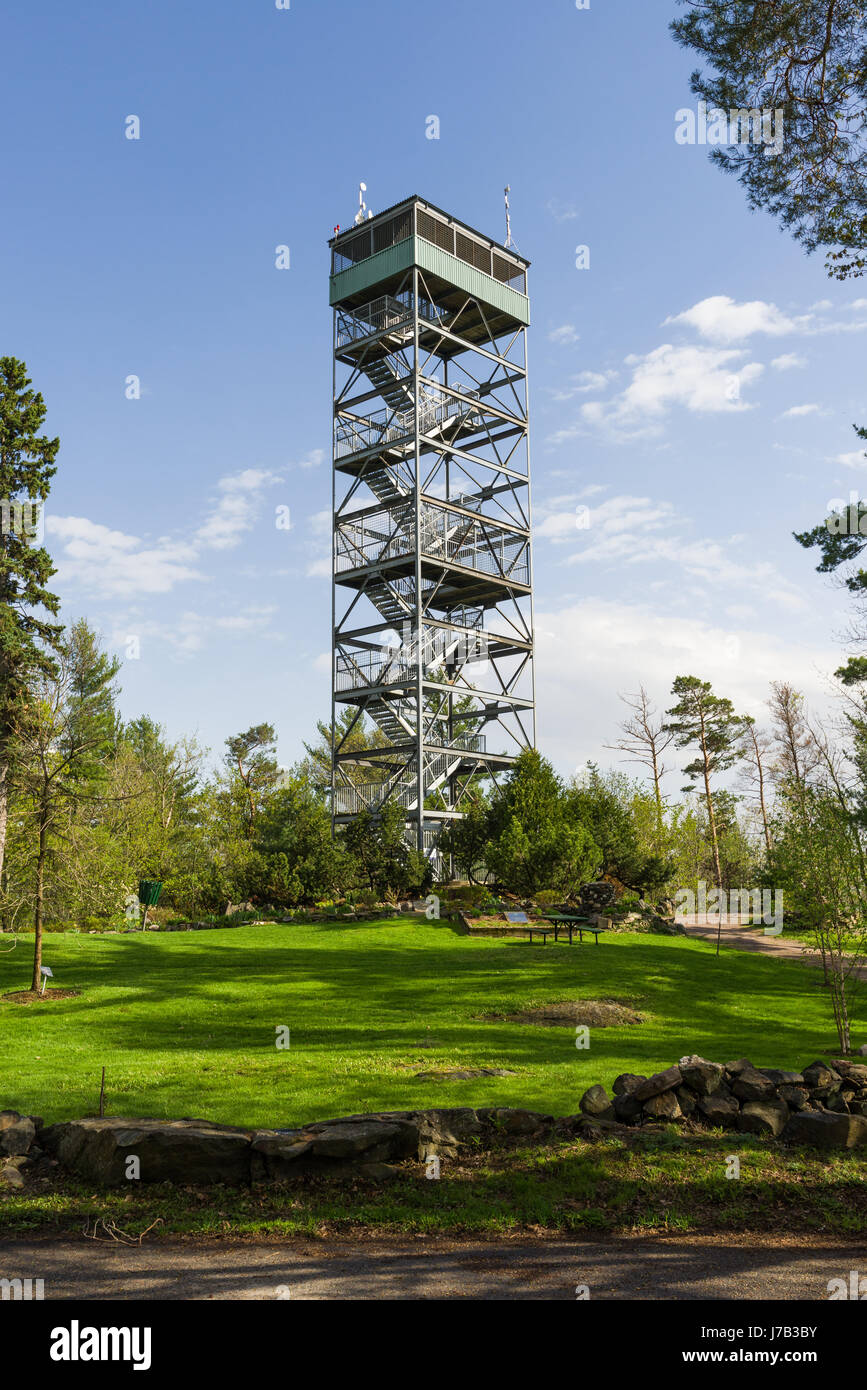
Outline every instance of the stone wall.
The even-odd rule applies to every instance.
[[[848,1060],[816,1061],[799,1072],[755,1067],[746,1059],[721,1065],[694,1055],[651,1077],[623,1073],[613,1084],[611,1097],[601,1085],[590,1086],[581,1097],[578,1114],[562,1118],[517,1108],[452,1108],[363,1114],[312,1123],[297,1129],[250,1130],[193,1119],[168,1120],[92,1116],[45,1126],[40,1118],[0,1110],[0,1186],[23,1187],[31,1180],[53,1179],[66,1170],[97,1184],[120,1186],[130,1179],[191,1185],[273,1183],[311,1176],[362,1177],[381,1181],[399,1174],[404,1161],[458,1158],[463,1150],[488,1151],[505,1143],[553,1143],[572,1136],[593,1140],[608,1132],[629,1135],[636,1127],[681,1124],[690,1128],[724,1128],[823,1149],[867,1148],[867,1065]]]
[[[599,1127],[640,1125],[650,1122],[689,1123],[703,1127],[722,1127],[822,1147],[853,1147],[867,1144],[867,1066],[850,1060],[816,1061],[799,1072],[755,1067],[747,1058],[721,1065],[692,1054],[666,1070],[649,1077],[625,1073],[614,1080],[611,1097],[600,1084],[587,1089],[578,1104],[583,1114]]]

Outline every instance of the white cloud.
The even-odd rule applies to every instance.
[[[855,451],[841,453],[837,455],[830,461],[848,468],[863,469],[867,468],[867,454],[863,451]]]
[[[812,403],[806,403],[791,407],[782,414],[781,418],[801,417],[813,414],[820,413],[821,408],[818,404]]]
[[[788,353],[775,358],[771,362],[771,367],[779,371],[784,371],[799,368],[803,368],[807,366],[807,359],[802,356],[795,353]]]
[[[774,304],[759,300],[738,303],[729,296],[719,295],[704,299],[687,310],[664,321],[664,326],[671,324],[682,324],[695,328],[703,338],[720,343],[734,343],[758,333],[774,336],[779,336],[794,332],[807,325],[808,318],[794,319],[785,314]]]
[[[233,548],[239,544],[243,535],[253,528],[264,489],[284,481],[280,475],[266,470],[248,469],[240,473],[222,478],[217,485],[220,496],[202,526],[197,529],[193,536],[194,545],[217,550]]]
[[[693,674],[712,682],[716,692],[733,700],[736,709],[766,723],[768,687],[773,679],[788,678],[815,707],[824,708],[827,698],[821,669],[830,671],[840,664],[840,653],[831,645],[820,651],[784,641],[774,632],[761,631],[733,622],[730,627],[687,616],[667,614],[655,607],[591,598],[558,611],[537,609],[537,692],[540,747],[568,774],[590,759],[620,766],[617,753],[604,751],[604,745],[615,741],[624,710],[617,693],[635,691],[642,682],[661,710],[669,706],[672,681],[678,675]],[[678,771],[673,772],[669,789],[675,794],[683,783]],[[681,766],[687,755],[673,754],[672,766]]]
[[[594,430],[621,441],[660,433],[664,418],[673,407],[679,406],[695,413],[736,413],[752,408],[742,397],[742,392],[762,375],[764,367],[757,363],[741,363],[743,350],[665,344],[643,357],[631,356],[624,360],[633,368],[632,380],[622,393],[608,402],[587,402],[581,409],[579,419],[550,436],[548,442],[557,445]]]
[[[548,337],[549,341],[559,345],[569,345],[578,341],[580,336],[577,332],[573,324],[564,324],[549,332]]]
[[[196,552],[188,543],[163,538],[150,545],[139,538],[80,517],[61,517],[49,514],[46,519],[46,535],[62,544],[62,552],[58,555],[53,551],[61,583],[73,582],[90,592],[106,597],[122,597],[140,594],[169,593],[179,582],[204,579],[204,575],[195,568]]]
[[[320,467],[326,456],[324,449],[318,448],[310,451],[296,466],[303,470],[308,470]]]
[[[618,375],[616,371],[597,372],[585,370],[569,379],[573,384],[563,389],[551,391],[552,398],[560,402],[572,399],[578,395],[586,394],[593,391],[602,391]]]
[[[578,213],[574,205],[565,203],[560,199],[555,197],[549,200],[546,205],[546,209],[556,222],[561,223],[577,219]]]

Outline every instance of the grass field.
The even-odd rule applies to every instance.
[[[466,939],[445,925],[412,918],[381,922],[274,925],[190,933],[47,937],[44,957],[58,989],[80,989],[78,997],[26,1005],[0,1003],[0,1105],[58,1120],[96,1111],[102,1065],[106,1068],[107,1114],[137,1116],[196,1117],[249,1126],[291,1127],[311,1120],[368,1110],[457,1105],[517,1105],[561,1115],[575,1113],[584,1088],[627,1071],[650,1073],[693,1051],[722,1062],[747,1055],[758,1065],[799,1067],[821,1055],[835,1055],[836,1043],[817,973],[800,964],[725,951],[717,962],[710,945],[681,938],[621,935],[581,946]],[[613,998],[632,1004],[647,1016],[643,1025],[591,1030],[589,1050],[577,1050],[571,1030],[483,1021],[479,1015],[578,998]],[[0,994],[28,986],[30,938],[22,937],[15,949],[0,950]],[[514,1076],[442,1082],[416,1080],[414,1070],[480,1066],[512,1069]],[[291,1029],[291,1048],[276,1049],[277,1028]],[[863,1018],[853,1034],[857,1046],[867,1035]]]

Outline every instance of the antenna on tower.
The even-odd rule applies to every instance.
[[[506,235],[505,248],[514,248],[514,243],[512,238],[511,229],[510,202],[509,196],[511,190],[508,184],[504,190],[506,225]]]
[[[362,181],[359,185],[359,207],[355,219],[355,226],[361,225],[366,220],[372,219],[373,215],[368,209],[364,200],[364,195],[367,191],[367,184]]]

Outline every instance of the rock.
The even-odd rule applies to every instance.
[[[725,1070],[730,1076],[735,1077],[743,1070],[755,1070],[751,1061],[747,1059],[741,1059],[738,1061],[730,1062],[725,1064]]]
[[[812,1093],[826,1095],[839,1088],[841,1078],[838,1074],[823,1062],[820,1060],[813,1063],[803,1071],[804,1082],[808,1086]]]
[[[663,1093],[674,1089],[682,1083],[681,1071],[678,1065],[674,1065],[666,1070],[655,1074],[639,1084],[631,1093],[634,1098],[643,1102]]]
[[[842,1148],[849,1149],[867,1144],[867,1118],[853,1115],[836,1114],[826,1110],[803,1110],[791,1116],[782,1133],[782,1139],[786,1142],[811,1146],[826,1149]]]
[[[9,1124],[0,1132],[0,1154],[15,1155],[27,1153],[35,1140],[36,1130],[34,1123],[29,1117],[19,1117],[17,1121]]]
[[[690,1117],[697,1108],[698,1098],[695,1093],[686,1085],[677,1088],[673,1094],[676,1096],[682,1112],[685,1117]]]
[[[867,1095],[861,1095],[849,1101],[849,1109],[850,1113],[867,1117]]]
[[[367,1162],[380,1162],[389,1158],[417,1156],[419,1133],[418,1127],[410,1121],[376,1116],[358,1120],[328,1122],[308,1126],[304,1132],[312,1139],[312,1155],[317,1158],[338,1159],[351,1159],[363,1154]]]
[[[579,1108],[582,1113],[590,1117],[614,1118],[614,1110],[612,1102],[602,1085],[593,1085],[585,1091],[579,1102]]]
[[[647,1080],[646,1076],[629,1073],[623,1073],[616,1078],[612,1088],[615,1096],[624,1095],[628,1094],[635,1090],[638,1085]]]
[[[802,1110],[810,1103],[810,1094],[805,1086],[783,1084],[778,1087],[778,1095],[794,1110]]]
[[[0,1112],[0,1132],[20,1122],[22,1118],[19,1112],[12,1110],[4,1110]]]
[[[6,1164],[0,1170],[0,1183],[8,1187],[19,1189],[25,1187],[25,1179],[19,1170],[14,1166],[10,1164]]]
[[[840,1091],[834,1091],[826,1097],[824,1102],[825,1108],[832,1112],[845,1114],[849,1113],[847,1102]]]
[[[711,1095],[718,1090],[723,1080],[724,1070],[721,1065],[706,1060],[697,1056],[681,1059],[680,1066],[681,1074],[684,1082],[697,1094],[701,1096]]]
[[[425,1159],[430,1156],[454,1156],[463,1145],[482,1135],[483,1125],[476,1111],[467,1107],[453,1109],[431,1110],[415,1113],[414,1118],[418,1128],[418,1159]]]
[[[676,1093],[670,1089],[648,1098],[643,1104],[643,1110],[644,1114],[654,1119],[670,1121],[674,1121],[684,1117]]]
[[[358,1169],[359,1175],[369,1180],[380,1182],[392,1180],[401,1176],[401,1170],[396,1166],[383,1163],[362,1163]]]
[[[171,1121],[104,1117],[83,1119],[49,1126],[42,1134],[42,1143],[63,1165],[89,1180],[120,1187],[127,1181],[126,1159],[134,1155],[140,1159],[140,1179],[147,1183],[168,1181],[178,1184],[246,1183],[250,1180],[251,1137],[249,1132],[204,1121],[184,1120]]]
[[[867,1087],[867,1066],[835,1060],[833,1064],[834,1069],[841,1073],[846,1083],[863,1087]]]
[[[769,1134],[776,1138],[781,1134],[789,1118],[789,1111],[784,1101],[766,1100],[764,1101],[747,1101],[737,1118],[737,1127],[740,1131],[757,1134]]]
[[[773,1082],[766,1076],[755,1068],[749,1067],[744,1067],[737,1073],[732,1085],[732,1091],[737,1098],[743,1101],[757,1101],[773,1097],[776,1089]]]
[[[715,1094],[701,1099],[698,1103],[698,1110],[708,1123],[715,1127],[729,1127],[736,1123],[739,1110],[737,1100]]]
[[[312,1158],[313,1144],[311,1137],[305,1137],[303,1131],[298,1131],[293,1135],[263,1134],[253,1139],[251,1149],[251,1177],[259,1182],[268,1179],[275,1181],[284,1181],[308,1171],[311,1164],[304,1162]]]
[[[554,1123],[554,1116],[519,1109],[499,1108],[477,1111],[479,1117],[491,1122],[499,1129],[508,1134],[533,1134]]]
[[[793,1086],[803,1086],[805,1080],[802,1073],[765,1068],[757,1069],[776,1086],[784,1085]]]
[[[867,1043],[855,1050],[855,1055],[867,1056]]]
[[[632,1093],[624,1093],[615,1096],[614,1103],[614,1111],[616,1119],[620,1122],[626,1124],[634,1122],[642,1113],[642,1102],[637,1100]]]

